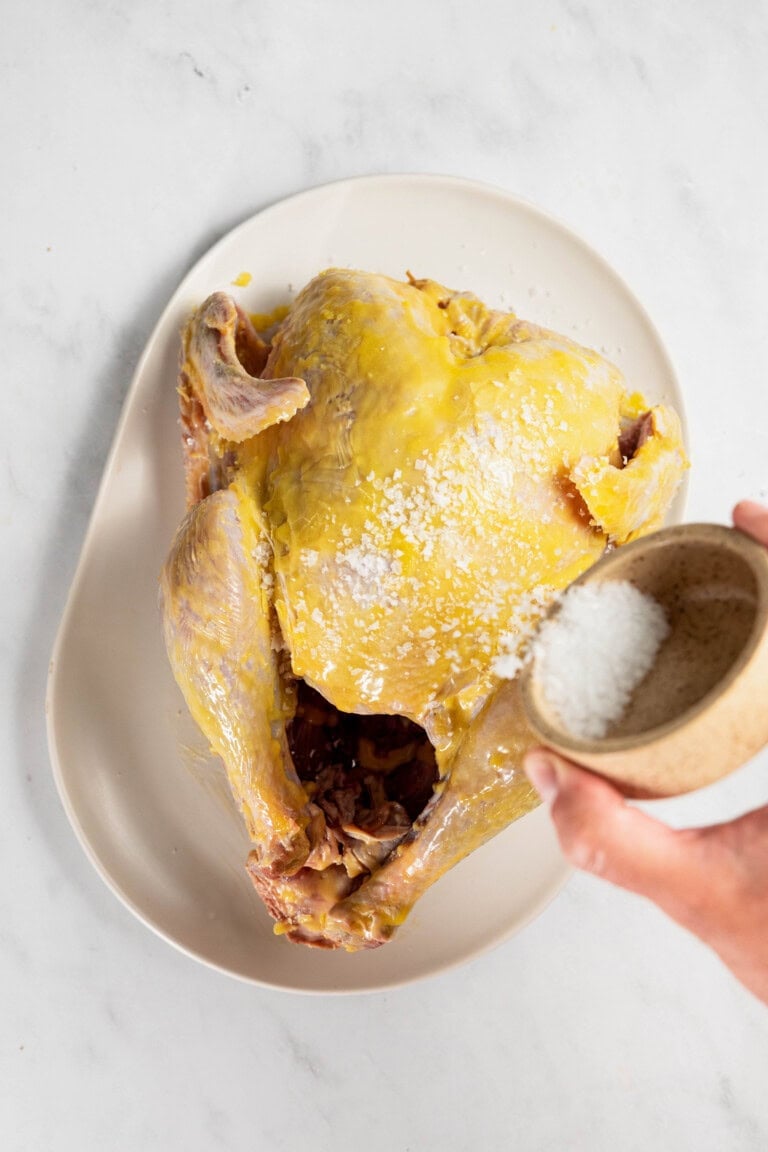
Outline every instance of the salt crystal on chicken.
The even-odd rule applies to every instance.
[[[562,597],[557,615],[544,623],[533,646],[536,675],[546,702],[558,716],[565,730],[580,739],[598,739],[604,736],[623,716],[635,690],[652,668],[661,645],[670,631],[664,611],[657,601],[625,581],[607,582],[572,586]]]

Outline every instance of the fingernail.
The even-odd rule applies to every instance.
[[[542,751],[535,751],[527,754],[524,763],[524,768],[528,778],[544,801],[552,800],[557,795],[559,784],[556,765],[552,757]]]
[[[753,500],[742,500],[736,507],[739,515],[749,519],[760,518],[764,517],[767,510],[765,506]]]

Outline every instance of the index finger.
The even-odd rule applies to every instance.
[[[742,531],[751,536],[760,543],[768,547],[768,508],[754,501],[745,500],[738,503],[733,510],[733,521],[735,526]]]

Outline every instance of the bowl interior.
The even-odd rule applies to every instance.
[[[757,583],[754,571],[740,554],[713,548],[704,542],[692,540],[629,556],[612,578],[628,580],[662,605],[671,629],[659,651],[652,669],[637,688],[623,716],[608,735],[619,737],[644,733],[669,722],[687,712],[723,681],[752,636],[757,610]]]
[[[652,597],[664,608],[670,628],[650,671],[636,689],[624,713],[601,741],[581,741],[566,731],[547,702],[533,666],[528,676],[527,701],[535,727],[552,742],[577,750],[614,749],[640,743],[668,725],[679,723],[689,711],[703,705],[707,698],[718,694],[732,677],[753,640],[762,610],[758,575],[750,559],[751,543],[732,530],[713,526],[673,528],[614,552],[582,577],[579,583],[625,580]]]

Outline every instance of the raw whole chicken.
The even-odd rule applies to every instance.
[[[551,599],[605,551],[659,526],[687,464],[677,414],[628,393],[620,371],[592,350],[428,280],[395,281],[380,275],[332,268],[309,282],[267,341],[226,294],[214,293],[191,317],[184,332],[179,388],[189,510],[177,533],[161,577],[164,630],[170,662],[191,713],[225,768],[252,842],[247,868],[280,933],[304,944],[355,950],[388,941],[424,891],[452,866],[538,802],[520,767],[530,741],[514,681],[525,639]]]

